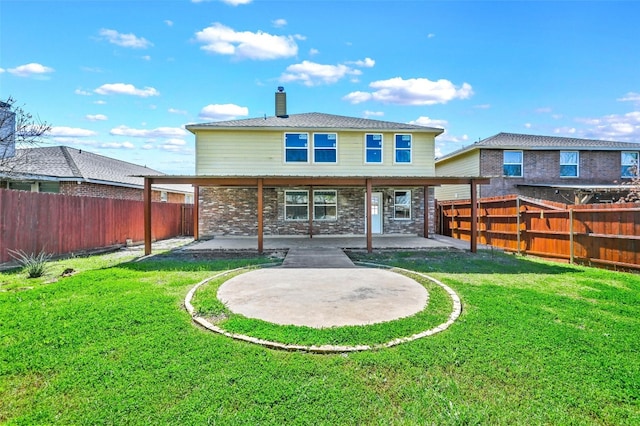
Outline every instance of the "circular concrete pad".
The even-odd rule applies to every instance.
[[[425,309],[428,299],[427,290],[413,279],[387,270],[364,268],[339,269],[335,268],[311,269],[297,269],[271,268],[248,272],[237,276],[224,283],[218,290],[218,298],[232,311],[248,317],[283,325],[294,325],[318,328],[338,326],[374,324],[412,315]]]

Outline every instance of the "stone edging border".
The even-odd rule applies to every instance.
[[[206,329],[234,339],[264,346],[273,349],[292,351],[298,351],[323,354],[354,352],[387,348],[436,334],[445,330],[455,322],[462,312],[462,304],[459,297],[452,288],[432,277],[415,271],[367,262],[356,262],[366,266],[399,271],[417,275],[431,281],[445,290],[453,302],[453,309],[447,321],[431,329],[406,337],[394,339],[386,343],[374,345],[362,345],[350,346],[330,345],[312,346],[288,344],[260,339],[242,334],[231,333],[211,323],[204,318],[197,315],[191,301],[198,288],[212,280],[229,274],[254,267],[242,267],[220,273],[206,279],[195,285],[186,295],[184,303],[186,310],[191,316],[193,321]],[[270,264],[259,267],[274,266]]]

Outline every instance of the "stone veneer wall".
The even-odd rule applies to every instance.
[[[200,201],[199,226],[200,238],[205,239],[217,236],[257,236],[257,188],[247,188],[199,187]],[[313,235],[363,235],[365,231],[365,188],[325,188],[337,190],[338,219],[334,221],[313,220]],[[309,220],[296,221],[284,220],[284,206],[285,190],[309,190],[305,188],[267,188],[263,189],[264,235],[308,235]],[[424,214],[423,187],[412,188],[412,220],[393,220],[393,205],[386,200],[393,199],[393,190],[406,188],[373,188],[373,192],[382,192],[384,208],[383,230],[384,234],[406,234],[423,236],[424,226]],[[429,187],[429,200],[428,204],[430,221],[429,232],[435,233],[435,212],[434,189]]]

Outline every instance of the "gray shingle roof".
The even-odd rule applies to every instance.
[[[563,149],[586,150],[636,150],[640,149],[640,143],[573,138],[553,136],[535,135],[508,133],[500,133],[453,152],[441,157],[438,161],[454,157],[462,153],[481,148],[492,149],[510,149],[533,150],[559,150]]]
[[[386,130],[395,131],[416,131],[442,133],[443,129],[410,124],[334,115],[333,114],[315,113],[292,114],[285,117],[274,116],[234,120],[187,125],[186,128],[191,131],[196,130],[225,128],[223,129],[253,129],[262,128],[285,129],[292,128],[301,129],[336,130],[375,130],[382,131]]]
[[[16,150],[16,160],[14,164],[8,163],[6,169],[11,169],[12,175],[35,179],[47,179],[63,181],[82,181],[140,188],[144,188],[144,178],[135,176],[154,175],[163,175],[163,173],[150,168],[81,150],[63,146],[43,147]],[[172,190],[179,192],[188,192],[188,189],[176,187],[169,185],[162,185],[162,189]]]

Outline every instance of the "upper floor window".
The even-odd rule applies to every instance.
[[[506,151],[506,149],[503,153],[503,176],[510,177],[523,177],[523,151]]]
[[[382,134],[365,134],[365,163],[374,163],[378,164],[382,163],[383,143],[383,139]]]
[[[168,196],[167,191],[161,191],[160,194],[160,201],[163,202],[167,202],[168,200]]]
[[[337,220],[337,190],[318,190],[313,192],[314,218],[316,220]]]
[[[408,134],[396,134],[395,137],[395,163],[412,163],[412,135]]]
[[[337,133],[315,133],[313,136],[314,148],[314,163],[337,163]]]
[[[308,133],[285,133],[285,163],[308,163]]]
[[[394,219],[408,220],[411,219],[411,190],[395,190],[394,193]]]
[[[308,205],[309,207],[309,200],[308,191],[285,191],[285,220],[308,220],[309,216]]]
[[[638,168],[639,152],[635,151],[623,151],[621,154],[621,178],[632,178],[640,175]]]
[[[560,151],[560,177],[579,177],[579,172],[578,168],[579,166],[579,151]]]

